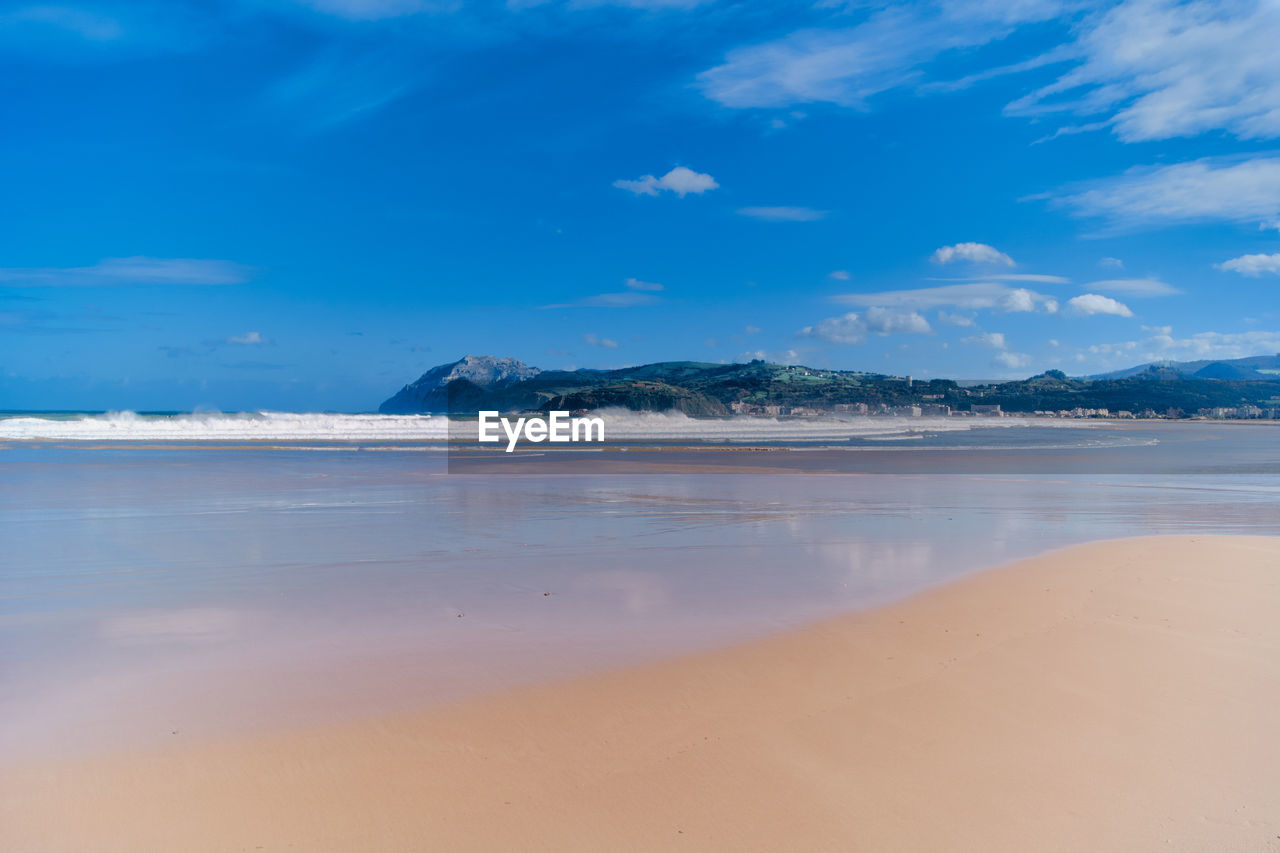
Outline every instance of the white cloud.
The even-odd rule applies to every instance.
[[[884,4],[857,26],[838,29],[803,29],[774,40],[729,51],[723,63],[700,74],[696,80],[706,97],[732,108],[779,108],[805,102],[826,102],[865,110],[874,95],[898,88],[912,88],[921,93],[959,91],[995,77],[1056,65],[1066,67],[1054,81],[1008,103],[1005,114],[1038,118],[1050,114],[1080,116],[1082,124],[1059,128],[1052,136],[1109,128],[1125,142],[1167,139],[1223,130],[1245,139],[1280,137],[1280,64],[1275,61],[1274,45],[1280,43],[1280,6],[1272,0],[1123,0],[1109,3],[1026,0],[1019,2],[963,2],[959,0],[920,0],[914,3]],[[1007,37],[1023,25],[1056,19],[1068,33],[1063,41],[1038,55],[983,68],[954,81],[925,81],[926,66],[951,51],[968,51]],[[862,11],[866,4],[848,3]]]
[[[0,28],[12,28],[46,27],[71,33],[90,42],[109,42],[119,40],[125,33],[125,29],[118,20],[85,10],[63,5],[43,4],[30,4],[4,13],[0,13]]]
[[[799,335],[805,337],[815,337],[830,343],[843,344],[860,344],[865,341],[867,330],[865,323],[858,312],[851,312],[843,316],[824,319],[815,326],[808,326],[801,329]]]
[[[762,349],[740,353],[737,357],[737,362],[746,362],[757,359],[773,363],[790,364],[797,363],[800,359],[799,353],[793,349],[772,353]]]
[[[167,259],[136,256],[124,258],[107,258],[92,266],[69,268],[0,268],[0,284],[7,286],[73,286],[78,287],[124,285],[221,285],[248,282],[251,269],[228,261],[197,259]]]
[[[1143,279],[1118,279],[1095,281],[1082,286],[1091,291],[1125,294],[1137,297],[1151,297],[1171,295],[1181,292],[1163,281],[1151,277]]]
[[[1122,303],[1108,297],[1097,294],[1089,293],[1071,298],[1067,302],[1066,313],[1076,316],[1088,316],[1101,314],[1128,317],[1133,316],[1132,311]]]
[[[1003,333],[995,332],[986,332],[964,338],[963,337],[962,342],[1003,350],[1007,348],[1007,343]]]
[[[996,366],[1010,369],[1025,368],[1030,364],[1030,357],[1026,354],[1003,351],[995,355],[992,364]]]
[[[926,319],[918,313],[913,311],[897,311],[877,306],[868,308],[864,313],[863,317],[869,331],[882,336],[901,333],[924,334],[932,333],[932,329]]]
[[[677,166],[658,179],[652,175],[645,175],[636,180],[621,179],[614,182],[613,186],[640,195],[656,196],[661,191],[670,191],[683,198],[687,194],[700,194],[720,187],[711,175],[694,171],[683,166]]]
[[[230,344],[247,345],[259,345],[266,342],[265,338],[257,331],[250,331],[243,334],[231,337],[226,342]]]
[[[989,309],[1010,312],[1023,312],[1039,310],[1052,313],[1058,309],[1058,302],[1052,298],[1024,288],[1012,288],[996,282],[971,283],[861,294],[843,294],[833,297],[834,302],[860,306],[884,306],[923,310],[945,307],[954,307],[969,310]]]
[[[1010,281],[1057,284],[1067,283],[1071,280],[1066,277],[1056,275],[1038,274],[998,274],[983,276],[981,280]]]
[[[546,309],[588,307],[623,308],[651,305],[662,301],[652,293],[629,291],[628,292],[606,293],[590,296],[571,302],[545,305],[539,307]]]
[[[868,333],[884,336],[895,334],[927,334],[933,332],[927,320],[917,312],[896,310],[880,307],[870,307],[864,313],[851,312],[842,316],[824,319],[815,326],[804,327],[799,333],[802,337],[814,337],[830,343],[843,344],[859,344],[864,342]]]
[[[295,0],[299,5],[303,5],[323,13],[350,20],[363,21],[379,20],[416,14],[425,11],[442,8],[443,4],[428,3],[423,0]]]
[[[940,281],[977,281],[988,282],[992,281],[1060,284],[1069,283],[1070,279],[1064,276],[1043,274],[1029,274],[1001,273],[999,274],[986,274],[979,276],[929,277],[925,280]]]
[[[758,327],[751,325],[747,325],[744,329],[744,333],[748,335],[752,335],[760,333],[762,330]]]
[[[666,288],[661,283],[648,282],[633,278],[629,278],[624,281],[624,285],[628,288],[632,290],[654,292],[662,291]]]
[[[1088,353],[1100,357],[1113,366],[1122,359],[1129,364],[1165,360],[1181,361],[1207,359],[1228,359],[1280,352],[1280,330],[1260,331],[1237,333],[1203,332],[1183,338],[1176,338],[1168,331],[1156,334],[1144,340],[1093,345],[1088,348]]]
[[[1082,60],[1052,83],[1008,105],[1007,114],[1037,116],[1053,111],[1102,118],[1090,127],[1110,127],[1121,140],[1132,142],[1190,136],[1221,129],[1243,138],[1271,138],[1280,135],[1280,67],[1274,48],[1280,41],[1280,6],[1269,0],[1190,0],[1126,0],[1085,21],[1071,50]]]
[[[1055,299],[1046,297],[1024,288],[1008,290],[998,304],[998,308],[1008,313],[1020,313],[1033,312],[1041,308],[1047,313],[1055,313],[1058,309],[1058,303]]]
[[[958,314],[939,311],[937,315],[938,322],[945,325],[960,327],[971,327],[976,324],[973,318]]]
[[[1231,259],[1215,265],[1218,269],[1226,271],[1233,271],[1247,276],[1256,277],[1265,272],[1280,274],[1280,253],[1274,254],[1250,254]]]
[[[959,261],[966,261],[985,264],[998,264],[1008,266],[1015,266],[1014,261],[1011,257],[989,245],[975,242],[965,242],[943,247],[936,250],[932,257],[933,262],[943,264]]]
[[[829,279],[844,281],[850,280],[851,276],[847,270],[835,270],[828,274]]]
[[[801,207],[779,206],[763,206],[739,208],[737,213],[748,217],[770,221],[780,221],[803,222],[820,220],[827,215],[827,211]]]
[[[593,333],[587,333],[582,335],[582,340],[586,345],[610,349],[616,349],[620,346],[617,341],[606,337],[601,337]]]
[[[974,47],[1008,35],[1019,23],[1049,19],[1061,12],[1062,4],[1053,0],[1026,0],[1011,3],[942,2],[892,5],[872,13],[862,25],[843,29],[805,29],[766,43],[739,48],[728,53],[724,63],[698,75],[698,84],[707,97],[731,108],[766,108],[813,102],[824,102],[863,108],[870,96],[920,80],[919,67],[949,50]]]
[[[1070,208],[1075,215],[1103,219],[1115,230],[1198,222],[1263,220],[1280,214],[1280,157],[1259,156],[1252,159],[1226,158],[1209,158],[1153,168],[1136,168],[1116,177],[1090,182],[1060,194],[1047,196],[1053,204]]]
[[[1120,259],[1112,257],[1104,257],[1099,260],[1098,265],[1101,267],[1107,268],[1124,269],[1124,262]]]

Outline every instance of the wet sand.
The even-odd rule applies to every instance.
[[[959,850],[992,851],[1275,850],[1280,848],[1280,742],[1276,734],[1280,675],[1280,538],[1177,536],[1089,544],[981,573],[896,604],[735,647],[569,682],[521,689],[446,708],[278,735],[190,742],[179,733],[165,749],[6,768],[0,776],[0,848],[25,851],[430,850]]]

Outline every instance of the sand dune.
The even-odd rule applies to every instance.
[[[1000,851],[1280,850],[1280,538],[1179,536],[1091,544],[986,572],[901,603],[737,647],[568,683],[521,690],[438,710],[275,736],[173,746],[158,752],[7,769],[0,777],[0,848],[17,851],[699,850]]]

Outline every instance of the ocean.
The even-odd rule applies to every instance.
[[[862,419],[697,421],[679,416],[614,416],[602,449],[479,455],[451,447],[444,418],[317,414],[137,414],[5,413],[0,428],[0,755],[11,757],[163,745],[171,737],[206,736],[405,709],[742,640],[895,599],[976,570],[1088,540],[1168,533],[1280,533],[1280,424],[1041,421],[1037,419]]]

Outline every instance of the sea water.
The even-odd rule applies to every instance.
[[[628,418],[613,450],[574,456],[526,455],[521,466],[454,464],[440,418],[330,415],[18,415],[0,422],[0,756],[161,746],[168,738],[217,736],[400,710],[740,640],[898,598],[972,571],[1081,541],[1163,533],[1280,533],[1280,425],[983,420],[696,421],[670,416]]]

